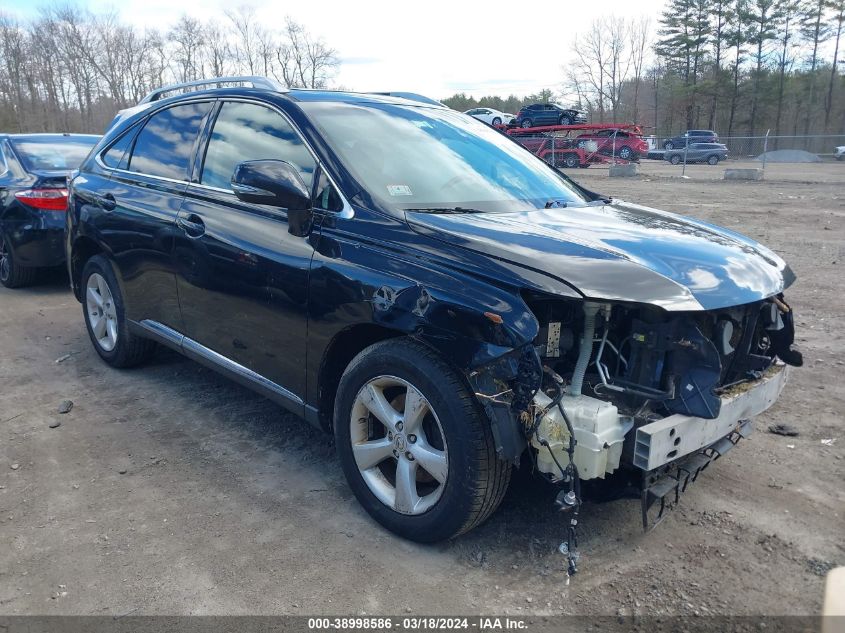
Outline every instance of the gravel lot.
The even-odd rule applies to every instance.
[[[347,489],[330,441],[270,402],[165,349],[147,367],[128,371],[111,370],[97,358],[85,334],[80,308],[60,274],[33,289],[0,293],[0,614],[403,614],[407,613],[592,614],[814,614],[821,608],[824,572],[833,564],[845,564],[845,441],[842,425],[845,292],[845,164],[769,165],[766,182],[720,182],[723,167],[691,166],[682,180],[679,167],[645,163],[638,178],[608,180],[606,169],[574,170],[573,175],[590,188],[622,198],[700,217],[745,233],[773,247],[791,263],[800,280],[787,295],[797,312],[798,342],[806,358],[777,405],[755,422],[756,433],[705,473],[683,498],[680,507],[649,535],[640,533],[638,502],[587,503],[582,512],[582,571],[566,587],[562,556],[556,552],[564,527],[552,508],[553,492],[527,477],[518,475],[503,506],[487,524],[456,541],[422,547],[393,537],[368,518]],[[801,435],[787,438],[766,432],[774,421],[797,425]],[[69,414],[56,413],[65,399],[75,403]]]

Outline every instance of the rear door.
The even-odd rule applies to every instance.
[[[177,330],[182,329],[173,261],[173,247],[177,229],[176,220],[192,168],[200,129],[211,112],[213,101],[197,101],[172,106],[156,111],[144,122],[122,137],[99,157],[101,165],[111,172],[110,180],[101,182],[95,191],[97,203],[88,207],[93,211],[87,226],[95,231],[97,240],[106,247],[118,269],[128,317],[134,321],[149,320],[156,321]]]
[[[308,276],[313,252],[312,235],[301,237],[290,233],[286,209],[242,202],[233,193],[230,182],[238,162],[263,159],[285,160],[296,167],[308,187],[312,187],[316,162],[290,121],[275,109],[257,102],[232,100],[221,102],[192,182],[179,215],[175,254],[178,268],[178,291],[187,338],[266,378],[298,397],[304,395]]]

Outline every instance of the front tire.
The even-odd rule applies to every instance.
[[[619,151],[618,155],[620,159],[627,160],[631,160],[633,157],[633,152],[631,148],[627,146],[622,146]]]
[[[364,509],[383,526],[402,537],[419,542],[434,542],[451,538],[472,529],[487,519],[500,504],[510,480],[511,465],[497,458],[490,423],[460,375],[432,350],[414,340],[402,338],[381,342],[363,350],[348,366],[341,379],[335,404],[334,431],[339,458],[348,483]]]
[[[495,126],[501,125],[502,123],[502,121],[500,117],[495,117],[492,121],[492,125]]]
[[[530,119],[524,119],[521,123],[521,127],[524,129],[530,128],[534,125]]]
[[[681,156],[677,154],[671,156],[669,162],[674,165],[676,165],[680,164],[681,160]]]
[[[710,155],[712,156],[708,157],[707,162],[709,165],[714,166],[718,164],[720,159],[717,155]]]
[[[567,115],[564,115],[560,117],[559,122],[560,125],[572,125],[573,121],[571,117]]]
[[[109,261],[102,255],[94,256],[85,264],[82,275],[82,305],[86,327],[95,350],[106,363],[117,368],[125,368],[135,366],[144,362],[155,352],[155,342],[137,336],[129,331],[125,313],[125,306],[118,282]]]
[[[13,289],[25,287],[30,285],[35,281],[37,270],[36,268],[22,266],[16,262],[13,252],[5,236],[0,235],[0,283],[7,288]]]

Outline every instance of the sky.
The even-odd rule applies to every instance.
[[[571,56],[571,34],[584,30],[598,15],[650,16],[655,26],[665,0],[602,0],[599,13],[589,10],[591,3],[561,1],[530,3],[471,0],[427,0],[423,2],[368,0],[315,0],[295,3],[252,0],[252,4],[266,27],[281,26],[288,14],[338,51],[342,64],[334,83],[348,89],[363,91],[411,91],[441,99],[461,91],[478,97],[491,94],[524,96],[547,88],[559,93],[563,81],[564,65]],[[202,19],[213,16],[223,22],[223,10],[236,5],[230,0],[127,0],[118,4],[110,0],[91,0],[75,3],[98,12],[115,8],[124,22],[166,30],[183,12]],[[35,14],[42,0],[1,0],[2,8],[24,18]]]

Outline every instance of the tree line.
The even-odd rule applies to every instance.
[[[280,31],[266,28],[249,5],[225,13],[224,20],[201,20],[184,15],[167,30],[141,29],[122,23],[115,12],[93,13],[71,5],[43,8],[35,19],[22,21],[0,11],[0,130],[15,132],[61,131],[101,133],[118,110],[135,104],[153,89],[169,84],[216,76],[261,75],[274,78],[289,87],[324,88],[336,74],[340,62],[336,51],[289,16]]]
[[[669,0],[656,25],[648,19],[596,18],[586,30],[571,37],[570,61],[564,66],[560,92],[547,91],[524,99],[489,97],[477,100],[458,94],[443,101],[462,110],[481,105],[513,112],[526,103],[556,101],[584,109],[592,122],[636,122],[661,136],[697,128],[715,129],[724,136],[756,136],[771,130],[771,135],[845,134],[845,81],[842,45],[845,26],[845,0]]]

